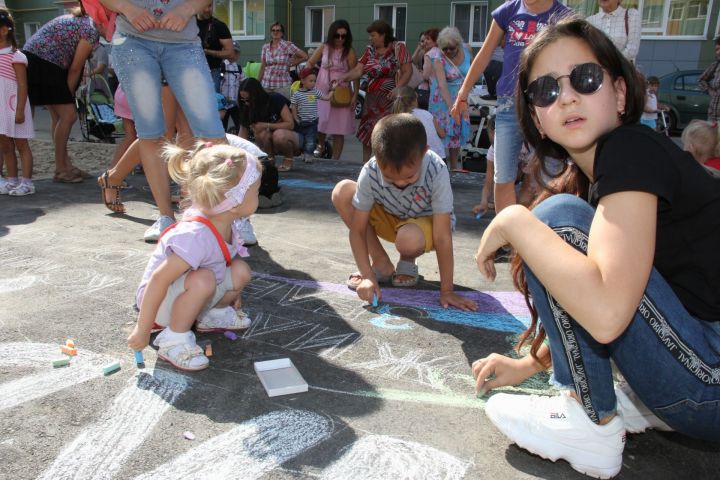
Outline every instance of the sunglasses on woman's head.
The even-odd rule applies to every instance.
[[[334,36],[335,39],[345,39],[347,36],[347,34],[335,33]]]
[[[564,75],[554,78],[548,75],[540,77],[530,83],[524,93],[528,102],[537,107],[546,107],[552,105],[560,95],[561,89],[559,82],[560,78],[568,78],[573,89],[578,93],[585,95],[594,93],[602,87],[604,75],[603,67],[595,63],[585,63],[574,67],[569,75]]]

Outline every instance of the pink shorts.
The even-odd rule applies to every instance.
[[[133,120],[133,116],[129,106],[127,98],[121,85],[119,85],[115,93],[114,100],[114,111],[116,116],[126,119]]]

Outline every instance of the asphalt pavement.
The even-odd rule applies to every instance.
[[[346,278],[355,269],[344,226],[330,204],[330,190],[339,179],[356,177],[361,167],[359,144],[349,139],[346,160],[296,164],[292,172],[281,175],[283,205],[256,213],[252,218],[259,241],[248,260],[256,276],[243,294],[244,307],[253,319],[252,327],[233,341],[218,333],[197,335],[199,340],[210,340],[214,349],[209,370],[186,375],[157,360],[155,350],[145,349],[145,369],[138,369],[125,340],[135,321],[134,294],[153,246],[142,241],[142,233],[157,214],[143,176],[129,177],[132,188],[124,194],[128,215],[111,215],[100,202],[94,181],[69,186],[39,179],[37,195],[21,198],[0,197],[0,460],[0,478],[259,478],[263,479],[332,478],[382,479],[581,478],[566,462],[547,462],[510,444],[483,414],[484,400],[475,397],[469,363],[492,352],[509,353],[529,318],[523,298],[513,291],[507,264],[500,264],[496,283],[481,280],[471,258],[488,219],[476,220],[469,211],[480,195],[483,175],[454,173],[452,179],[458,224],[454,240],[456,290],[477,300],[481,310],[470,314],[438,306],[439,276],[434,254],[423,255],[418,262],[423,279],[415,289],[385,289],[378,309],[365,304],[344,286]],[[621,478],[716,478],[720,467],[720,447],[671,433],[628,435]],[[256,361],[290,358],[310,388],[304,393],[269,398],[252,367]],[[74,340],[80,353],[68,367],[53,368],[51,363],[68,337]],[[503,391],[550,393],[546,375]],[[122,369],[105,377],[102,367],[118,360]]]

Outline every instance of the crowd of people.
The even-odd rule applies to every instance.
[[[442,307],[474,311],[478,305],[455,291],[453,237],[455,222],[450,171],[458,168],[459,150],[469,139],[468,97],[481,75],[487,71],[498,103],[492,122],[492,168],[475,213],[482,216],[494,202],[496,214],[484,231],[474,260],[487,281],[495,280],[497,252],[511,250],[514,282],[528,300],[533,320],[518,347],[529,344],[529,353],[522,359],[493,354],[471,364],[479,393],[519,382],[549,368],[561,393],[553,398],[496,393],[487,401],[486,414],[501,431],[520,446],[547,459],[566,459],[578,472],[605,479],[620,472],[626,431],[637,433],[649,428],[670,429],[703,439],[720,441],[720,296],[718,245],[720,236],[720,135],[716,119],[692,122],[683,134],[686,151],[648,126],[661,108],[653,99],[656,78],[642,79],[633,63],[639,44],[639,13],[620,7],[620,0],[600,0],[600,12],[584,21],[557,0],[511,0],[496,8],[484,44],[475,56],[455,27],[431,28],[420,34],[420,46],[412,55],[383,19],[367,26],[369,44],[358,57],[348,22],[338,19],[329,26],[326,40],[311,56],[284,38],[285,28],[278,21],[270,25],[270,42],[263,46],[258,78],[244,77],[236,65],[240,47],[204,0],[112,0],[86,0],[104,14],[91,20],[82,8],[46,23],[19,49],[10,12],[0,9],[0,94],[4,103],[16,102],[0,116],[0,136],[5,170],[0,192],[15,196],[32,194],[32,106],[46,105],[51,115],[56,167],[53,182],[78,183],[91,176],[74,166],[66,147],[75,118],[74,95],[85,64],[102,35],[112,40],[112,62],[130,133],[109,169],[98,178],[104,204],[115,213],[123,213],[122,181],[141,164],[161,216],[143,237],[157,243],[136,296],[140,317],[127,343],[134,351],[146,348],[155,329],[159,357],[182,370],[202,370],[210,365],[193,332],[245,330],[251,321],[241,310],[241,294],[251,277],[246,247],[257,242],[248,219],[262,201],[274,205],[271,175],[291,170],[297,153],[309,162],[332,144],[333,158],[341,158],[345,136],[355,133],[363,146],[363,167],[356,182],[346,178],[333,188],[332,202],[349,231],[350,246],[358,267],[346,283],[370,304],[382,300],[383,286],[414,287],[419,280],[417,257],[436,251]],[[356,130],[354,116],[360,77],[368,78],[362,117]],[[183,210],[182,221],[176,222],[169,179],[179,184]],[[525,155],[528,191],[516,193],[519,163]],[[222,120],[228,112],[240,136],[227,134]],[[400,259],[395,263],[378,239],[390,241]],[[304,62],[295,86],[289,69]],[[614,384],[613,364],[625,380],[619,387]],[[706,87],[714,89],[717,78],[707,74]],[[19,173],[15,148],[21,156],[22,177]]]

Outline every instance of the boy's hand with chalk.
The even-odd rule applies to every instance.
[[[375,297],[377,302],[381,297],[380,288],[378,284],[375,280],[367,279],[363,279],[357,288],[356,292],[359,298],[369,303],[373,303],[373,297]]]

